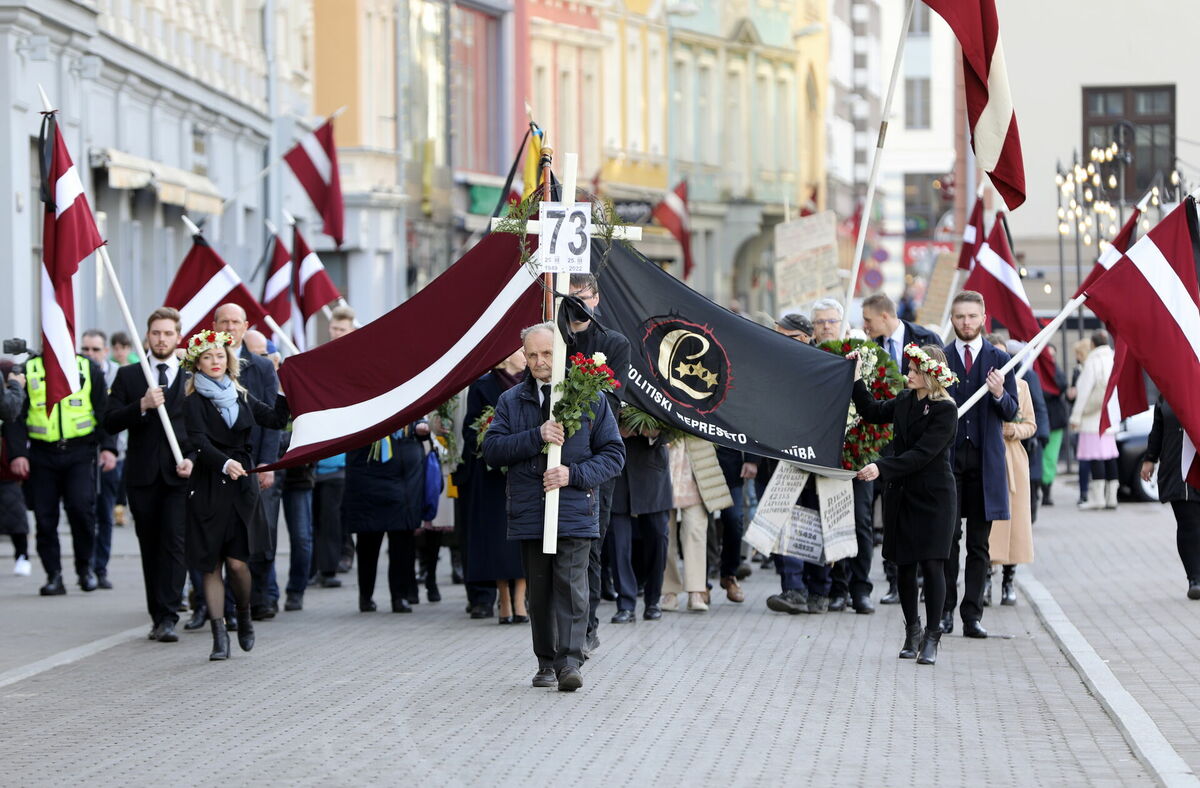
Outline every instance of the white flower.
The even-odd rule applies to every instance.
[[[598,352],[593,354],[592,359],[597,365],[602,365],[606,364],[607,359],[605,354]]]

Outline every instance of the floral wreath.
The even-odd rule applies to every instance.
[[[917,364],[920,370],[924,373],[934,376],[942,386],[947,388],[952,385],[958,383],[958,378],[948,366],[934,359],[913,342],[904,347],[904,353]]]
[[[184,368],[190,370],[194,369],[197,361],[202,354],[210,350],[231,346],[234,342],[231,334],[221,331],[208,330],[197,333],[187,340],[185,347],[185,355],[181,363]]]

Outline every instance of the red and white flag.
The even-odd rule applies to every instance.
[[[977,198],[968,222],[964,228],[961,248],[957,268],[961,270],[970,271],[974,265],[974,258],[984,240],[984,208],[982,198]]]
[[[305,349],[305,329],[309,319],[328,305],[341,297],[317,255],[310,249],[298,228],[293,225],[293,275],[295,296],[299,312],[299,319],[293,331],[299,349]]]
[[[542,290],[535,276],[521,263],[517,236],[504,233],[490,233],[448,270],[393,311],[342,338],[293,357],[280,369],[280,379],[294,418],[291,445],[277,467],[301,464],[362,446],[396,430],[427,413],[463,389],[519,347],[521,329],[542,321]]]
[[[42,345],[47,391],[46,406],[48,411],[65,397],[82,388],[76,361],[73,288],[72,281],[81,261],[104,243],[98,231],[80,178],[70,156],[57,123],[56,112],[44,113],[39,140],[39,150],[42,181],[42,200],[44,204],[43,249],[41,272],[41,321]]]
[[[264,309],[277,324],[283,328],[292,317],[292,290],[293,266],[291,258],[278,235],[274,234],[271,241],[272,247],[272,257],[263,290],[262,305]],[[268,334],[277,342],[281,341],[279,337],[275,337],[273,331]]]
[[[202,235],[193,235],[193,246],[185,258],[168,291],[164,304],[179,310],[181,315],[182,337],[186,338],[198,330],[212,326],[216,309],[226,303],[236,303],[245,310],[249,326],[263,324],[266,313],[235,271],[211,248]]]
[[[315,130],[301,137],[297,144],[285,154],[284,158],[309,196],[324,222],[324,232],[333,238],[339,247],[344,241],[344,203],[341,189],[332,117]]]
[[[941,16],[949,25],[960,43],[963,55],[965,94],[973,148],[979,165],[986,171],[1009,210],[1014,210],[1025,201],[1025,180],[1019,135],[1007,73],[994,0],[924,0],[927,6]]]
[[[1200,487],[1200,463],[1196,463],[1196,445],[1200,444],[1200,368],[1200,288],[1197,271],[1200,260],[1200,233],[1197,229],[1196,201],[1190,196],[1129,250],[1087,289],[1087,304],[1126,345],[1130,356],[1145,369],[1177,415],[1185,432],[1181,473],[1192,486]]]
[[[687,183],[685,179],[672,191],[667,193],[662,201],[652,209],[652,216],[677,239],[682,249],[683,259],[683,277],[685,281],[689,278],[694,266],[690,245],[690,214],[688,208]]]
[[[977,252],[975,265],[963,288],[977,291],[984,296],[989,325],[994,317],[1007,328],[1011,338],[1024,342],[1030,342],[1041,329],[1031,307],[1005,233],[1002,213],[997,215],[992,230]],[[1059,393],[1053,361],[1042,351],[1034,363],[1043,390],[1051,394]]]
[[[1105,393],[1101,413],[1099,430],[1103,434],[1124,419],[1146,410],[1149,406],[1143,371],[1139,364],[1129,356],[1127,345],[1110,327],[1114,348],[1114,363]],[[1112,242],[1101,255],[1077,291],[1075,297],[1084,293],[1095,281],[1112,267],[1132,245],[1142,211],[1140,206],[1134,208],[1131,215]]]

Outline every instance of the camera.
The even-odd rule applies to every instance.
[[[28,356],[28,346],[26,340],[21,338],[12,338],[3,340],[3,354],[11,356]],[[24,374],[25,370],[25,363],[22,361],[13,364],[12,370],[11,374]]]

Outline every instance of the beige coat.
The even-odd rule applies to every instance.
[[[1018,378],[1018,397],[1019,405],[1018,420],[1002,425],[1005,442],[1007,477],[1009,487],[1011,520],[997,520],[992,523],[989,547],[992,564],[1021,564],[1030,563],[1034,560],[1031,506],[1031,493],[1028,455],[1021,442],[1034,436],[1037,428],[1036,419],[1028,383]]]
[[[1106,345],[1093,349],[1085,361],[1080,375],[1076,383],[1077,395],[1070,417],[1071,425],[1076,426],[1078,432],[1096,434],[1099,430],[1104,394],[1107,388],[1114,364],[1114,353],[1111,347]]]
[[[681,442],[685,448],[693,476],[703,503],[709,514],[733,506],[733,500],[717,458],[715,444],[697,437],[688,435],[682,438]]]

